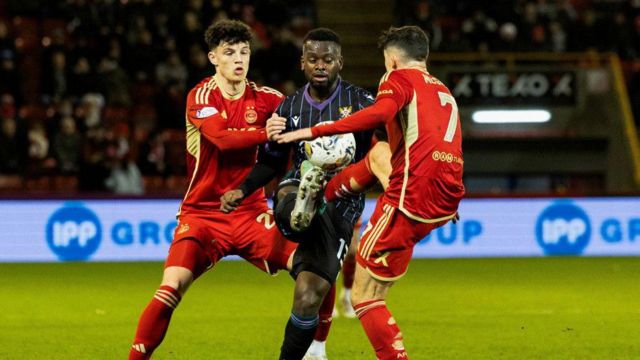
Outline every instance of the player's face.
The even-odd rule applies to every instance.
[[[250,54],[251,53],[249,43],[245,42],[240,42],[232,45],[223,41],[222,43],[208,53],[208,57],[210,61],[216,68],[216,72],[226,79],[231,82],[240,82],[245,80],[249,68]]]
[[[305,75],[305,77],[312,87],[317,88],[331,88],[337,80],[340,71],[343,65],[343,61],[339,45],[330,41],[308,41],[304,44],[303,53],[301,60],[301,67]]]

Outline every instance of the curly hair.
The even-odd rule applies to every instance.
[[[252,36],[249,27],[241,21],[233,20],[221,20],[209,26],[205,32],[204,38],[210,50],[212,50],[218,46],[223,42],[225,42],[231,45],[243,42],[251,42]]]
[[[383,50],[389,47],[395,47],[402,50],[410,60],[426,61],[429,54],[429,39],[425,32],[420,28],[416,26],[404,26],[399,28],[391,27],[388,30],[383,32],[379,39],[378,47]]]

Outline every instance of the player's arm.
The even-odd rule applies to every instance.
[[[345,133],[349,133],[373,129],[393,119],[398,107],[394,101],[386,99],[382,99],[371,106],[333,123],[326,125],[301,129],[291,132],[284,133],[276,137],[279,143],[287,143],[316,138],[322,136]]]
[[[222,151],[233,150],[252,147],[267,142],[267,134],[265,128],[231,129],[227,129],[227,121],[219,111],[214,107],[210,105],[192,105],[187,112],[187,120],[196,127],[204,137]]]
[[[257,190],[266,185],[279,174],[281,174],[286,168],[290,147],[286,145],[281,145],[274,143],[268,143],[259,149],[258,160],[247,177],[243,181],[238,188],[227,192],[221,197],[221,211],[228,213],[236,209],[243,199]]]
[[[283,134],[277,137],[279,143],[286,143],[295,141],[306,140],[322,136],[344,133],[347,133],[374,129],[394,119],[396,113],[406,105],[412,98],[407,90],[411,88],[410,83],[402,75],[392,72],[384,76],[378,91],[378,95],[374,104],[347,117],[328,125],[315,127],[307,129],[301,129],[294,132]]]

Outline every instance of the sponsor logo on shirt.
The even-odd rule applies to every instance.
[[[205,107],[196,111],[196,118],[200,119],[212,116],[218,113],[218,110],[214,107]]]
[[[378,96],[383,95],[389,95],[393,94],[393,90],[391,89],[383,89],[378,92]]]

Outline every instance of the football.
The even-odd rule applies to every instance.
[[[327,171],[334,171],[339,170],[351,163],[355,154],[356,144],[353,134],[350,133],[321,137],[308,141],[304,141],[304,147],[307,158],[313,165],[320,167]],[[327,122],[321,124],[327,124]]]

